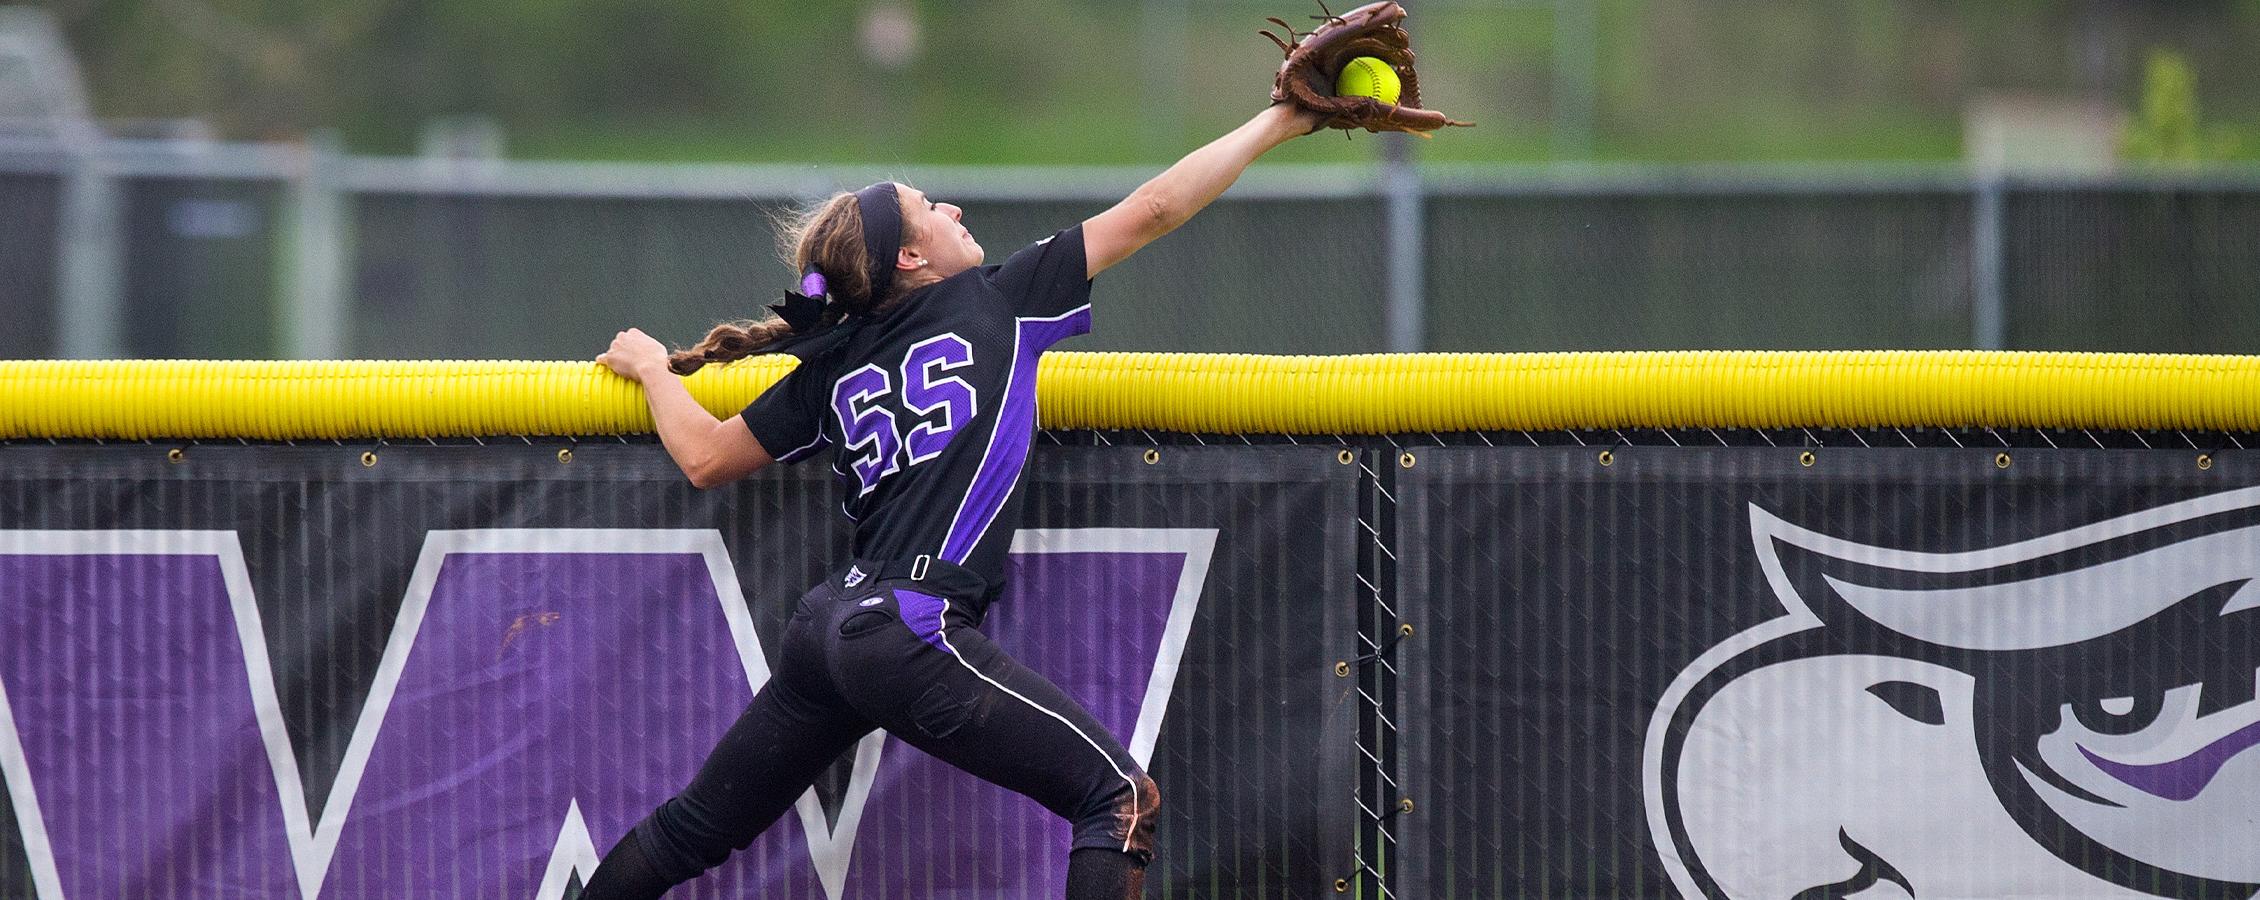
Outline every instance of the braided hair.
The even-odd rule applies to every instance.
[[[883,298],[871,298],[872,273],[864,239],[863,218],[854,192],[839,192],[815,204],[789,213],[778,222],[779,256],[797,272],[812,268],[823,276],[831,297],[818,327],[832,326],[849,316],[882,313],[907,292],[902,281],[895,281]],[[739,320],[717,324],[694,346],[670,355],[670,369],[678,375],[689,375],[709,364],[726,363],[760,353],[793,332],[784,320],[775,316],[761,320]],[[903,241],[906,245],[922,237],[909,231],[915,226],[905,217]]]

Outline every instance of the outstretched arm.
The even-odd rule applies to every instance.
[[[1111,208],[1082,224],[1088,275],[1092,277],[1129,257],[1147,244],[1182,225],[1226,190],[1254,159],[1289,140],[1311,132],[1317,124],[1317,116],[1286,104],[1274,104],[1231,132],[1192,152]]]

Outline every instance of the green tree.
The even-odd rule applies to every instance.
[[[2236,151],[2234,136],[2222,128],[2204,126],[2198,108],[2195,71],[2182,55],[2166,49],[2153,49],[2148,56],[2140,105],[2123,132],[2121,146],[2123,157],[2134,161],[2186,163],[2230,158]]]

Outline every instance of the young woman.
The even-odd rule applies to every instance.
[[[855,528],[854,557],[804,596],[783,634],[774,673],[684,790],[642,821],[605,856],[583,896],[589,900],[658,896],[750,844],[846,749],[877,727],[970,773],[1028,796],[1074,824],[1066,895],[1073,900],[1140,897],[1160,797],[1120,742],[1056,686],[1003,653],[978,630],[988,603],[999,593],[1018,508],[1016,486],[1034,435],[1036,364],[1046,346],[1089,329],[1090,279],[1179,226],[1221,194],[1257,156],[1318,126],[1317,116],[1278,104],[1192,153],[1110,209],[989,265],[956,206],[935,201],[916,188],[885,182],[828,199],[787,235],[804,282],[769,322],[720,325],[693,349],[674,354],[635,328],[620,333],[598,361],[644,386],[664,448],[698,488],[722,485],[776,461],[795,462],[831,448]],[[693,401],[678,375],[765,351],[792,353],[801,364],[736,417],[719,421]]]

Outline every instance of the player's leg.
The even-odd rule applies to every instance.
[[[1160,800],[1154,784],[1123,747],[1091,714],[1047,679],[1013,659],[972,626],[970,618],[943,598],[898,588],[884,594],[892,602],[879,607],[900,617],[901,623],[841,639],[835,659],[842,694],[864,714],[910,744],[983,779],[1030,797],[1075,826],[1069,876],[1070,900],[1135,897],[1141,892],[1144,867],[1153,857],[1153,832]]]
[[[1144,874],[1149,861],[1111,848],[1082,847],[1071,850],[1065,897],[1069,900],[1136,900],[1144,896]]]
[[[585,900],[620,900],[659,897],[670,887],[698,876],[746,845],[782,816],[828,766],[875,726],[863,719],[825,683],[819,649],[813,641],[814,624],[797,611],[781,643],[777,672],[717,744],[687,787],[639,823],[603,858],[582,895]]]

